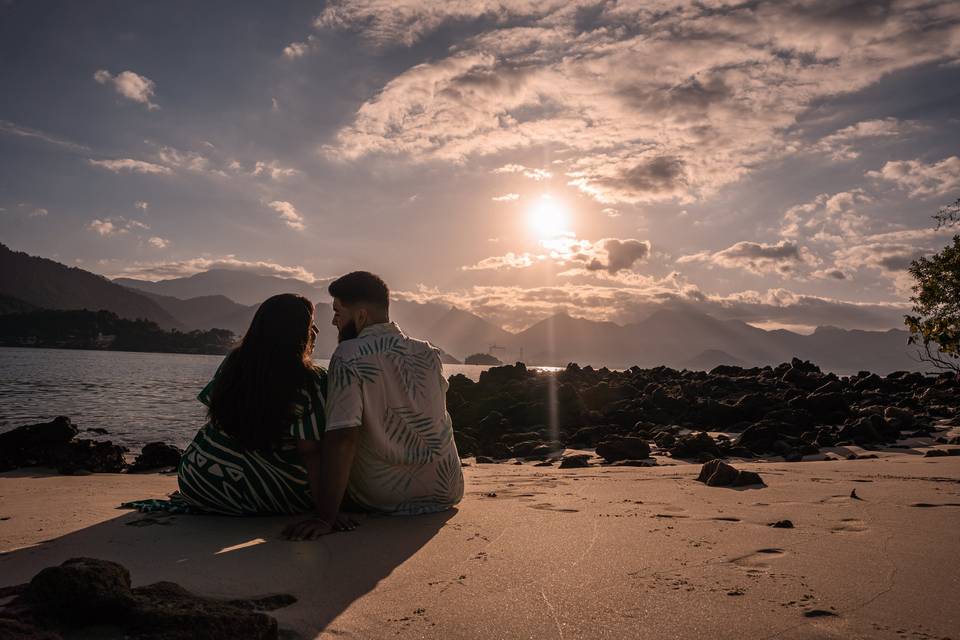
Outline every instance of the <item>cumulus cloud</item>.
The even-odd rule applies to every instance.
[[[100,69],[95,72],[93,77],[95,81],[101,84],[113,86],[116,92],[127,99],[144,105],[150,110],[155,110],[161,108],[151,101],[154,96],[156,86],[153,81],[132,71],[124,71],[114,76],[108,70]]]
[[[713,252],[705,251],[683,256],[677,259],[678,263],[700,262],[732,269],[742,269],[757,274],[775,273],[783,276],[794,273],[798,266],[814,264],[818,261],[807,249],[787,240],[782,240],[776,244],[769,244],[746,241],[740,241],[725,249]]]
[[[167,239],[156,236],[148,238],[148,243],[152,246],[156,248],[161,249],[168,247],[171,242]]]
[[[158,262],[134,262],[110,273],[109,277],[127,277],[151,280],[184,277],[212,269],[224,269],[239,270],[264,275],[298,279],[315,284],[326,280],[319,280],[313,273],[301,266],[289,266],[270,261],[252,261],[240,259],[233,254],[219,257],[204,256],[180,261]]]
[[[115,218],[94,219],[87,225],[87,229],[96,233],[101,236],[111,236],[125,234],[131,231],[142,230],[148,230],[151,228],[146,224],[136,220],[131,220],[121,217],[113,217]]]
[[[519,199],[520,195],[516,193],[509,193],[499,196],[492,197],[493,201],[501,202],[505,202],[514,201]]]
[[[812,201],[791,207],[783,215],[780,231],[780,236],[796,240],[801,238],[835,244],[862,236],[870,225],[870,218],[859,211],[859,208],[872,202],[872,198],[862,189],[855,189],[850,191],[831,194],[823,193],[815,197]]]
[[[275,160],[267,162],[263,161],[257,161],[250,175],[257,177],[268,177],[275,180],[278,179],[293,177],[301,174],[300,170],[290,167],[285,167],[281,165]]]
[[[296,209],[292,203],[285,201],[271,201],[267,205],[275,211],[288,227],[295,230],[300,231],[304,230],[305,226],[303,217]]]
[[[632,268],[636,262],[646,259],[650,252],[650,242],[633,239],[623,239],[608,238],[601,240],[597,243],[601,248],[597,255],[587,263],[586,268],[591,271],[604,270],[611,274]]]
[[[954,60],[960,55],[960,4],[934,1],[920,6],[894,0],[890,4],[803,2],[721,5],[664,1],[612,3],[508,0],[444,3],[422,1],[344,0],[329,3],[317,20],[317,27],[357,33],[377,47],[408,46],[452,21],[475,33],[458,41],[445,57],[411,67],[385,84],[380,92],[365,102],[324,152],[345,161],[375,154],[402,156],[419,163],[435,160],[459,162],[510,151],[550,147],[561,160],[554,171],[564,173],[571,184],[603,203],[697,200],[804,145],[787,133],[810,106],[827,98],[865,88],[891,72],[927,63]],[[823,143],[823,150],[851,154],[851,141],[890,134],[891,122],[863,122]]]
[[[488,270],[496,270],[508,268],[516,269],[529,267],[545,259],[545,256],[539,255],[535,255],[528,253],[517,254],[509,252],[504,255],[485,258],[474,264],[461,267],[463,271]]]
[[[38,208],[40,207],[32,209],[28,215],[30,217],[46,217],[49,212],[46,208]]]
[[[134,204],[135,208],[140,210],[145,211],[149,209],[149,203],[145,201],[136,201]]]
[[[867,177],[886,181],[892,183],[899,188],[909,192],[909,196],[922,198],[934,196],[941,196],[960,189],[960,157],[952,156],[929,165],[918,159],[903,161],[889,161],[878,171],[867,171]]]
[[[102,160],[88,159],[89,164],[104,168],[115,173],[128,172],[132,173],[155,174],[169,175],[173,171],[168,167],[150,162],[128,158],[122,158],[120,159],[108,159]]]

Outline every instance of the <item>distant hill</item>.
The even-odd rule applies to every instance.
[[[25,313],[37,309],[37,307],[16,298],[9,296],[0,294],[0,315],[15,313]]]
[[[747,363],[740,359],[717,349],[707,349],[702,352],[693,358],[684,362],[680,368],[695,371],[708,371],[719,365],[726,365],[743,366]]]
[[[68,267],[55,261],[12,250],[0,243],[0,294],[10,297],[39,308],[68,310],[85,309],[93,311],[106,310],[128,319],[144,319],[154,322],[164,329],[183,328],[182,324],[155,302],[141,294],[118,285],[99,275],[74,267]]]
[[[246,331],[259,305],[245,305],[239,304],[222,295],[202,296],[183,300],[175,297],[143,292],[141,294],[153,300],[189,330],[204,330],[214,328],[227,329],[240,336]]]
[[[242,305],[258,305],[270,296],[281,293],[296,293],[306,297],[315,303],[322,299],[328,299],[325,284],[317,285],[293,278],[286,278],[256,274],[248,271],[225,269],[213,269],[190,276],[163,280],[155,282],[129,278],[116,278],[113,282],[136,290],[183,299],[211,296],[224,296]]]

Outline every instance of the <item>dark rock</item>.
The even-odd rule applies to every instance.
[[[945,457],[949,455],[949,451],[942,449],[930,449],[924,452],[924,457]]]
[[[79,432],[67,416],[60,416],[49,422],[22,426],[0,434],[0,471],[27,466],[52,466],[51,461],[53,455],[68,444]]]
[[[174,446],[160,442],[147,443],[142,449],[141,453],[135,460],[130,471],[143,471],[161,468],[178,467],[183,451]]]
[[[901,431],[909,429],[913,427],[915,423],[915,414],[910,410],[894,406],[887,406],[884,411],[883,415],[886,420],[892,423],[895,428]]]
[[[791,520],[786,519],[770,523],[768,526],[775,528],[795,528]]]
[[[127,466],[123,455],[126,449],[109,441],[99,442],[86,439],[73,440],[64,448],[56,452],[51,458],[59,473],[66,474],[76,474],[81,471],[86,471],[98,473],[118,473],[124,470]]]
[[[108,435],[108,430],[101,428],[88,428],[83,431],[90,432],[96,435]]]
[[[477,464],[492,464],[495,462],[491,457],[485,456],[480,455],[476,456],[476,460],[475,460]]]
[[[4,617],[0,617],[0,640],[62,640],[62,636],[54,631],[46,630],[26,622]]]
[[[479,448],[479,443],[474,437],[462,431],[454,430],[454,439],[458,452],[461,457],[466,457],[477,454]]]
[[[650,448],[647,442],[640,438],[628,436],[626,437],[612,437],[605,440],[598,445],[596,449],[597,454],[610,462],[627,459],[640,459],[649,457],[650,452]]]
[[[669,450],[670,455],[675,458],[692,458],[706,454],[714,458],[721,457],[722,455],[720,450],[713,438],[705,432],[698,432],[679,436],[675,441],[673,445]]]
[[[874,416],[858,418],[854,423],[843,426],[838,433],[838,439],[852,441],[858,445],[873,444],[881,441],[881,437],[875,426]]]
[[[798,450],[792,450],[784,455],[784,461],[789,462],[801,462],[803,459],[803,454]]]
[[[734,486],[732,487],[755,485],[755,484],[764,485],[760,475],[754,472],[739,470],[719,460],[713,460],[704,464],[696,481],[703,482],[708,486]]]
[[[565,468],[585,468],[590,466],[589,461],[592,456],[588,454],[572,454],[563,457],[558,468],[564,469]]]
[[[636,467],[651,467],[657,465],[656,460],[650,458],[645,459],[631,459],[619,460],[611,464],[611,466]]]
[[[822,385],[820,377],[806,371],[802,368],[792,366],[786,370],[781,378],[783,382],[794,385],[798,388],[810,391],[813,391]]]
[[[30,582],[25,598],[42,615],[58,619],[66,623],[83,625],[110,622],[122,617],[134,603],[130,575],[126,568],[114,562],[88,558],[72,558],[58,566],[42,569]]]

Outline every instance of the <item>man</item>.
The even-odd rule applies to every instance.
[[[338,514],[345,497],[362,510],[401,515],[428,513],[450,509],[463,496],[463,477],[446,402],[447,384],[437,349],[426,342],[407,337],[389,317],[389,289],[382,279],[372,273],[360,271],[345,275],[330,284],[328,290],[333,298],[333,325],[337,327],[339,344],[331,359],[328,375],[327,410],[320,478],[316,493],[317,516],[286,528],[285,535],[295,539],[309,539],[351,526]]]

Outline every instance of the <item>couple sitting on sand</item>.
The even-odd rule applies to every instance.
[[[284,537],[307,540],[332,532],[352,529],[357,523],[341,512],[346,509],[393,514],[420,514],[445,510],[459,502],[463,493],[463,477],[445,399],[447,386],[437,348],[407,336],[388,317],[389,291],[382,279],[368,272],[352,272],[329,284],[339,342],[326,371],[312,363],[311,355],[318,332],[312,301],[295,294],[273,295],[259,307],[240,345],[229,353],[199,398],[208,408],[208,420],[185,451],[178,469],[179,490],[185,500],[198,510],[231,515],[310,514],[309,518],[286,527]]]

